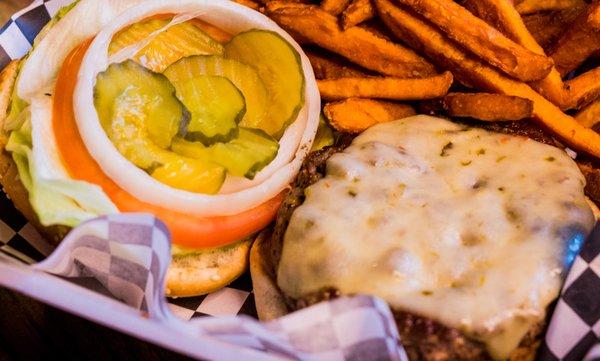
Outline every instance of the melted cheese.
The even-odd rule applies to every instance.
[[[533,324],[543,319],[547,305],[558,295],[565,269],[593,225],[593,216],[582,191],[585,181],[573,160],[560,150],[522,137],[509,136],[461,126],[446,120],[425,116],[417,116],[376,126],[363,133],[346,150],[331,157],[327,164],[327,176],[306,190],[306,200],[294,213],[286,233],[278,275],[279,286],[288,295],[295,298],[333,286],[345,294],[371,294],[383,298],[394,308],[433,318],[485,343],[490,354],[497,359],[506,358]]]

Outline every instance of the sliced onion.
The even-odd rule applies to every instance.
[[[43,38],[36,39],[35,48],[23,62],[16,86],[18,96],[30,104],[30,112],[32,128],[33,156],[31,160],[34,164],[33,169],[36,177],[48,180],[55,179],[62,180],[71,179],[62,162],[57,146],[52,123],[52,101],[57,75],[64,61],[70,52],[82,42],[98,33],[103,27],[126,9],[140,3],[145,0],[107,0],[103,1],[91,0],[82,0],[70,12],[61,19],[59,25],[54,26]]]
[[[60,24],[51,29],[41,41],[36,40],[35,49],[28,57],[21,70],[17,85],[18,96],[29,103],[40,94],[53,92],[56,78],[61,67],[68,54],[76,47],[99,32],[103,27],[128,8],[141,4],[145,0],[105,0],[101,1],[93,0],[81,0],[75,7],[60,20]]]
[[[227,1],[169,0],[151,0],[127,10],[109,24],[96,36],[83,60],[74,94],[75,114],[80,133],[91,155],[98,163],[106,174],[121,187],[142,201],[169,209],[199,216],[233,215],[258,206],[279,193],[288,186],[297,173],[312,144],[318,126],[320,107],[320,98],[310,63],[297,43],[273,22],[263,15],[235,3]],[[286,132],[281,143],[281,156],[257,176],[256,180],[248,183],[249,187],[226,194],[210,195],[197,194],[172,188],[159,182],[124,158],[108,138],[101,126],[94,106],[93,95],[96,76],[109,66],[108,47],[113,35],[124,27],[154,15],[167,13],[180,14],[188,13],[196,14],[203,11],[201,19],[233,34],[255,28],[271,30],[280,34],[301,54],[302,66],[306,78],[305,97],[305,105],[298,118]],[[229,186],[230,190],[245,184],[240,182]]]

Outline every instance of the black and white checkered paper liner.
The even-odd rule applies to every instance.
[[[209,336],[224,342],[293,360],[407,360],[405,353],[398,343],[398,335],[389,307],[382,301],[368,296],[356,296],[322,303],[268,323],[260,323],[256,319],[246,316],[219,318],[200,318],[189,322],[184,328],[188,333],[191,328],[200,335]],[[70,232],[52,254],[43,261],[32,266],[38,270],[69,278],[91,277],[103,285],[110,294],[146,315],[163,323],[176,324],[182,321],[169,310],[164,295],[165,277],[170,260],[170,235],[165,225],[152,215],[131,213],[99,217],[83,223]]]
[[[161,291],[166,263],[160,256],[168,245],[165,229],[161,222],[150,216],[134,215],[121,215],[116,217],[103,217],[87,222],[73,231],[53,254],[53,249],[13,206],[4,194],[0,194],[0,252],[29,264],[41,261],[51,254],[45,261],[34,266],[39,269],[67,276],[92,276],[116,297],[154,317],[172,322],[190,321],[199,333],[208,334],[225,341],[293,359],[381,359],[404,360],[406,356],[401,348],[396,347],[397,333],[387,306],[378,299],[363,296],[323,303],[292,314],[273,323],[261,324],[247,316],[256,316],[250,279],[247,273],[228,287],[206,296],[171,300],[167,303]],[[600,236],[600,225],[594,232],[573,264],[553,313],[539,356],[539,360],[600,360]],[[0,30],[0,70],[12,60],[21,58],[30,49],[37,34],[59,9],[69,4],[74,0],[38,0],[15,14]],[[239,317],[197,318],[204,315],[225,316]],[[64,249],[77,249],[65,254]]]
[[[540,354],[540,360],[566,360],[570,361],[580,360],[589,352],[593,351],[596,356],[588,359],[600,360],[600,348],[591,349],[600,342],[600,223],[598,223],[571,267],[553,313]]]

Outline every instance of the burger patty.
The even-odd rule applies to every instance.
[[[411,360],[486,360],[491,359],[482,343],[468,337],[460,330],[443,325],[432,319],[402,311],[392,309],[402,344]],[[276,279],[285,233],[294,210],[304,202],[304,190],[325,176],[326,162],[332,155],[345,149],[351,142],[351,136],[343,136],[335,145],[311,154],[306,158],[294,184],[279,210],[271,238],[267,236],[265,247],[260,248],[267,267],[266,271],[272,279]],[[561,145],[535,124],[521,121],[499,125],[495,123],[479,125],[484,128],[508,134],[526,136],[537,141],[552,145]],[[539,345],[545,322],[540,322],[530,329],[517,348],[511,355],[511,360],[532,360]],[[330,288],[295,299],[285,296],[288,311],[304,308],[316,303],[336,298],[341,296],[336,289]],[[598,167],[592,160],[577,161],[588,182],[586,192],[596,203],[600,203],[600,173]]]
[[[460,330],[446,326],[432,319],[399,310],[391,309],[400,337],[401,343],[411,361],[471,360],[491,360],[483,344],[466,336]],[[533,360],[537,349],[541,342],[541,336],[546,322],[540,322],[530,329],[521,341],[518,348],[511,355],[511,360]],[[307,295],[300,299],[286,299],[290,311],[301,309],[323,301],[334,299],[340,296],[339,292],[334,289],[326,289],[319,292]]]

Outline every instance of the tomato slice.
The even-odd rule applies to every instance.
[[[258,231],[268,225],[274,218],[283,198],[283,192],[259,206],[236,215],[212,217],[199,217],[153,205],[140,200],[121,188],[105,174],[89,153],[79,133],[74,114],[73,105],[73,95],[77,80],[77,74],[84,56],[91,42],[88,40],[76,48],[68,57],[63,64],[59,73],[56,85],[53,107],[53,127],[60,155],[71,177],[99,185],[121,212],[150,212],[166,223],[171,232],[173,243],[189,248],[217,247],[233,243],[246,237]]]

